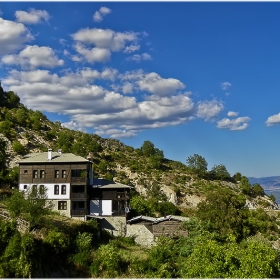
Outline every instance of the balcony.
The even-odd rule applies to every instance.
[[[130,197],[129,193],[125,192],[117,192],[116,195],[116,199],[119,200],[129,200],[130,198]]]
[[[86,193],[73,193],[72,191],[71,195],[71,199],[88,199],[88,194]]]
[[[71,210],[71,216],[83,216],[88,214],[88,209],[75,209]]]
[[[87,184],[88,179],[85,177],[72,177],[71,180],[72,185],[73,183],[76,184]]]

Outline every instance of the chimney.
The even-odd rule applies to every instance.
[[[48,149],[48,159],[49,161],[52,160],[52,149]]]
[[[58,152],[61,156],[62,152],[62,149],[58,149]]]

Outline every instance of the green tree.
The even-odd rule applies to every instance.
[[[135,215],[146,215],[148,216],[152,214],[152,212],[148,204],[147,200],[143,198],[143,197],[139,195],[134,195],[130,201],[131,208],[132,210],[131,212]]]
[[[230,178],[231,177],[225,166],[221,164],[217,165],[213,165],[215,166],[211,169],[210,174],[213,177],[217,179],[224,180],[226,180]]]
[[[188,168],[194,173],[200,177],[206,176],[205,175],[207,171],[207,168],[208,164],[204,157],[201,156],[197,154],[192,155],[194,156],[189,156],[186,161],[187,163]]]
[[[9,108],[14,108],[19,106],[20,104],[20,100],[19,96],[12,91],[8,91],[10,92],[7,92],[7,102],[6,106]]]
[[[252,187],[247,177],[246,176],[242,176],[239,184],[239,187],[244,194],[247,195],[251,195],[252,193]]]
[[[57,146],[60,149],[62,149],[62,151],[67,153],[70,152],[71,152],[71,148],[74,141],[74,137],[72,133],[67,131],[63,131],[61,132],[60,132],[58,137]]]
[[[14,218],[20,217],[30,223],[30,228],[39,226],[39,227],[43,225],[46,220],[46,216],[50,213],[51,205],[46,203],[47,196],[46,195],[46,188],[42,186],[43,187],[38,188],[34,188],[31,185],[25,193],[21,191],[15,190],[12,196],[4,201],[7,209],[9,212],[11,217]]]
[[[140,149],[143,155],[148,157],[151,156],[157,156],[162,158],[163,160],[164,156],[163,151],[158,149],[159,148],[155,148],[154,144],[150,141],[146,140],[148,141],[144,141],[144,142]]]
[[[6,164],[7,157],[6,148],[6,141],[4,139],[0,138],[0,187],[1,185],[3,186],[5,182],[8,171]]]
[[[22,108],[17,109],[15,113],[15,117],[17,124],[24,126],[26,126],[28,122],[29,116],[27,109],[24,107],[20,107]]]
[[[146,140],[148,141],[144,141],[144,142],[140,149],[141,149],[143,155],[145,156],[149,156],[154,154],[154,148],[155,150],[154,144],[150,141]]]
[[[26,153],[26,149],[20,142],[16,141],[14,141],[12,145],[13,151],[18,154],[21,155],[27,154]]]
[[[240,240],[241,239],[248,234],[248,230],[245,226],[245,221],[247,221],[248,215],[248,209],[245,205],[246,201],[244,197],[235,193],[231,190],[226,188],[218,188],[220,189],[211,191],[206,194],[206,200],[198,204],[197,217],[204,221],[210,221],[210,230],[219,234],[222,238],[226,238],[231,235]]]
[[[241,181],[242,175],[240,172],[237,172],[237,173],[233,175],[233,179],[236,181]]]
[[[263,196],[265,194],[264,190],[260,184],[256,183],[254,184],[253,184],[252,188],[252,192],[253,196]]]
[[[8,138],[10,138],[12,134],[12,130],[13,126],[12,122],[11,122],[7,120],[3,120],[5,121],[1,121],[0,124],[0,133],[1,133]]]

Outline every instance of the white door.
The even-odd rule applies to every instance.
[[[101,200],[102,214],[103,215],[110,215],[111,217],[112,213],[112,200]]]

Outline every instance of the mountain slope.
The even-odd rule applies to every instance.
[[[70,152],[85,157],[90,156],[93,163],[95,177],[102,177],[135,187],[136,191],[146,198],[152,198],[158,201],[169,202],[179,207],[183,211],[194,208],[204,199],[207,192],[214,188],[230,188],[237,193],[242,193],[242,189],[233,178],[223,181],[216,178],[201,178],[190,170],[185,164],[164,158],[163,151],[158,150],[151,142],[145,141],[140,149],[124,145],[121,141],[113,139],[105,139],[99,136],[67,129],[58,122],[51,122],[41,112],[28,109],[21,103],[19,98],[14,92],[6,92],[0,87],[0,138],[6,142],[6,162],[9,168],[16,168],[18,160],[26,153],[45,151],[49,148],[56,150],[60,149],[64,152]],[[250,190],[247,194],[247,204],[252,208],[263,206],[274,209],[278,206],[260,191],[258,195],[250,195]],[[5,176],[8,181],[11,172]],[[17,181],[14,173],[14,177],[15,186]]]

